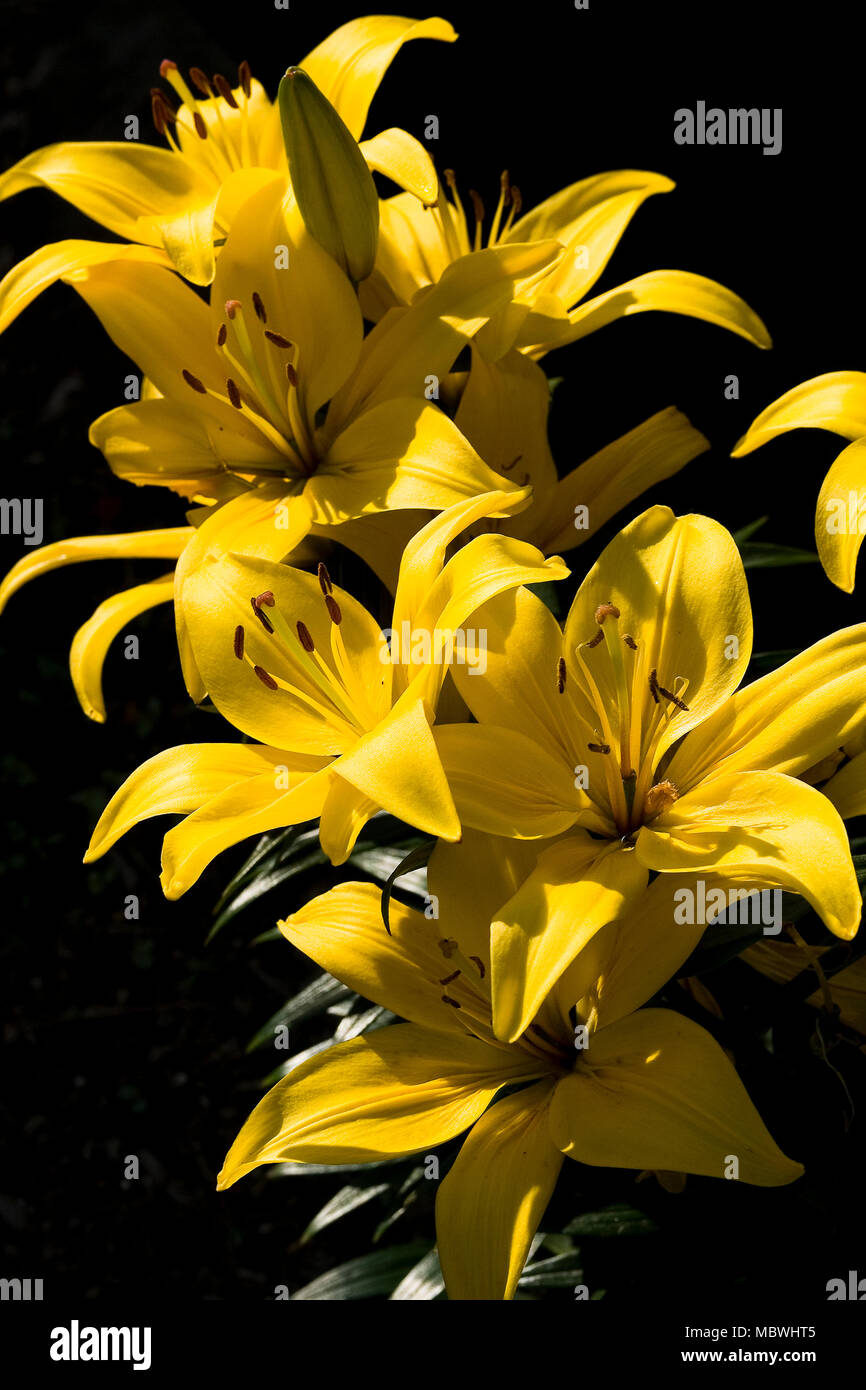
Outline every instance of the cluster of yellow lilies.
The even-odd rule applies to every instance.
[[[781,889],[802,895],[839,939],[856,934],[862,905],[843,818],[866,812],[866,624],[837,632],[743,689],[753,627],[744,567],[733,538],[714,520],[654,506],[631,519],[582,579],[563,625],[537,593],[571,574],[561,555],[710,446],[677,409],[668,406],[561,477],[547,445],[548,380],[539,364],[544,355],[629,314],[658,309],[697,317],[769,347],[761,319],[728,288],[692,273],[658,269],[598,294],[594,286],[643,200],[673,188],[663,176],[629,169],[584,178],[529,209],[505,174],[493,212],[430,159],[429,146],[397,127],[364,139],[369,104],[390,63],[408,39],[455,40],[446,20],[374,16],[346,23],[285,74],[274,103],[242,62],[236,82],[164,61],[152,101],[156,143],[57,144],[30,155],[0,178],[0,198],[38,185],[55,191],[120,239],[51,243],[14,267],[0,284],[0,328],[58,279],[76,290],[140,373],[137,397],[94,420],[89,438],[120,478],[169,488],[181,498],[176,527],[56,541],[28,554],[4,579],[0,602],[37,575],[65,564],[118,555],[168,561],[164,576],[106,598],[75,635],[70,674],[87,717],[106,719],[101,673],[109,643],[147,608],[171,602],[186,688],[228,721],[223,741],[168,748],[135,770],[103,810],[86,857],[95,860],[144,817],[182,815],[163,840],[162,889],[176,900],[222,851],[252,836],[313,820],[332,864],[346,863],[366,822],[384,810],[433,839],[426,914],[393,901],[386,930],[378,886],[345,881],[279,923],[289,943],[360,994],[404,1020],[317,1053],[288,1073],[255,1108],[224,1159],[220,1189],[266,1162],[357,1163],[422,1152],[467,1134],[436,1198],[437,1249],[451,1299],[510,1299],[565,1157],[590,1165],[714,1176],[767,1186],[790,1183],[803,1169],[773,1142],[726,1053],[703,1027],[669,1008],[645,1007],[690,957],[707,923],[684,924],[673,910],[683,891]],[[847,371],[800,385],[762,413],[737,448],[741,454],[798,425],[833,429],[848,440],[817,502],[816,545],[829,578],[850,592],[866,509],[866,374]],[[383,596],[374,613],[332,581],[326,559],[339,544],[370,565]],[[435,660],[414,635],[467,632],[474,646],[460,663]],[[757,968],[786,968],[770,943],[754,949]],[[380,199],[373,172],[403,190]],[[408,636],[389,653],[383,630]]]

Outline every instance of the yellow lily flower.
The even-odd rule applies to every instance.
[[[671,899],[659,880],[646,894],[640,914],[604,930],[546,1000],[520,1039],[503,1045],[491,1028],[489,923],[472,905],[476,884],[483,894],[490,873],[503,892],[502,858],[483,851],[480,860],[464,855],[459,870],[430,861],[430,887],[440,902],[439,922],[393,901],[390,936],[383,931],[376,887],[346,883],[317,898],[279,925],[285,938],[360,994],[407,1020],[332,1047],[298,1066],[266,1094],[244,1124],[226,1158],[216,1186],[222,1191],[261,1164],[285,1162],[356,1163],[427,1152],[469,1130],[458,1157],[438,1190],[436,1206],[437,1245],[448,1294],[452,1300],[512,1299],[533,1236],[558,1178],[564,1156],[589,1165],[636,1169],[658,1168],[722,1177],[733,1155],[739,1160],[739,1179],[759,1186],[785,1185],[803,1172],[777,1148],[722,1049],[702,1027],[671,1011],[654,1008],[633,1012],[678,968],[691,946],[670,928]],[[503,1086],[522,1088],[497,1100]]]
[[[810,379],[781,396],[758,416],[731,452],[734,457],[744,456],[779,435],[796,428],[818,428],[834,432],[851,442],[839,455],[826,475],[819,494],[815,519],[815,539],[820,560],[827,576],[839,588],[848,593],[853,592],[857,559],[866,526],[866,373],[850,371],[829,373]]]
[[[287,176],[278,110],[243,61],[234,88],[220,73],[211,79],[197,67],[190,71],[190,87],[173,61],[165,60],[159,72],[180,103],[175,111],[166,91],[152,88],[153,121],[168,150],[131,140],[54,144],[27,156],[0,177],[0,201],[33,186],[51,189],[120,238],[150,247],[195,285],[212,282],[217,253],[242,199],[274,171]],[[452,42],[458,37],[450,24],[438,17],[419,21],[396,16],[376,15],[350,20],[316,47],[301,65],[360,142],[370,103],[391,61],[405,42],[420,37]],[[45,247],[10,271],[0,288],[0,331],[46,284],[80,267],[91,252],[87,241],[70,240]],[[367,163],[427,203],[436,197],[437,178],[427,150],[406,132],[394,127],[360,144]]]
[[[476,618],[487,635],[486,672],[471,682],[455,667],[454,679],[478,725],[439,725],[434,733],[462,824],[502,836],[562,838],[540,852],[535,869],[500,908],[493,924],[493,1008],[497,1034],[509,1041],[520,1035],[544,996],[597,929],[633,907],[652,872],[713,871],[724,883],[776,886],[804,895],[836,935],[850,939],[860,923],[861,901],[843,822],[828,798],[796,777],[866,724],[866,624],[839,631],[736,694],[751,654],[752,624],[745,574],[733,538],[716,522],[654,506],[613,539],[582,583],[562,631],[544,603],[526,591],[489,602]]]
[[[118,475],[137,484],[156,483],[211,508],[194,514],[195,529],[172,528],[162,549],[153,549],[153,535],[60,543],[22,558],[0,586],[0,607],[21,584],[56,564],[119,553],[176,555],[175,592],[179,598],[188,575],[214,545],[282,560],[313,530],[390,508],[436,508],[514,484],[490,469],[447,416],[424,395],[428,372],[445,375],[469,336],[528,278],[560,253],[555,243],[506,248],[458,265],[423,301],[392,316],[364,338],[361,312],[349,281],[285,203],[281,181],[273,176],[240,210],[219,261],[210,307],[173,273],[156,264],[107,256],[66,277],[97,314],[119,349],[139,363],[148,385],[140,401],[107,412],[94,422],[89,435]],[[132,590],[98,609],[87,626],[89,652],[104,647],[149,596],[153,603],[172,598],[166,586]],[[84,671],[74,658],[73,675],[85,712],[104,718],[98,666]],[[175,605],[181,661],[188,690],[198,700],[206,693],[193,662],[179,600]]]
[[[568,568],[524,543],[491,535],[477,537],[445,564],[445,550],[456,534],[486,514],[526,502],[528,493],[495,493],[455,505],[426,525],[408,545],[402,561],[392,622],[400,647],[389,655],[379,624],[351,595],[332,585],[323,565],[317,577],[291,567],[236,555],[212,554],[188,577],[182,598],[194,655],[215,706],[238,730],[259,741],[254,745],[201,745],[167,749],[141,766],[115,794],[96,826],[85,860],[91,863],[139,820],[170,811],[192,812],[164,840],[162,885],[168,898],[180,897],[220,851],[254,834],[320,817],[320,842],[334,864],[345,863],[366,820],[382,808],[430,834],[456,840],[461,828],[430,729],[447,666],[433,640],[436,633],[455,633],[485,599],[510,587],[566,577]],[[428,635],[428,647],[414,646],[416,633]]]
[[[551,196],[522,217],[522,197],[504,172],[497,207],[485,234],[483,203],[473,190],[474,232],[470,229],[452,170],[445,172],[453,202],[442,188],[434,207],[402,194],[381,202],[377,267],[361,291],[366,316],[376,319],[394,305],[411,303],[418,290],[437,282],[450,264],[483,248],[554,238],[565,247],[565,255],[543,280],[521,295],[478,338],[479,347],[494,361],[513,346],[534,358],[579,339],[621,317],[652,309],[686,314],[725,327],[763,348],[772,344],[764,324],[743,300],[717,282],[689,272],[664,270],[647,273],[593,298],[585,298],[601,275],[633,215],[649,196],[670,191],[675,185],[662,175],[632,170],[616,171],[584,179]]]

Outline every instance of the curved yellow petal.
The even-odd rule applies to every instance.
[[[534,206],[516,220],[503,239],[507,241],[532,241],[551,237],[562,242],[571,240],[574,227],[590,212],[601,204],[624,195],[661,193],[671,191],[675,185],[665,176],[646,171],[627,169],[589,176],[566,187]]]
[[[522,732],[493,725],[445,724],[434,727],[433,734],[461,822],[468,826],[492,834],[531,839],[557,835],[575,824],[579,812],[589,804],[585,794],[576,788],[573,769]]]
[[[852,441],[866,434],[866,373],[851,371],[823,374],[798,385],[770,404],[754,421],[732,451],[732,456],[742,456],[761,446],[769,440],[792,429],[808,427],[830,430]]]
[[[70,650],[70,669],[74,687],[84,713],[95,722],[105,723],[106,713],[102,687],[102,668],[110,644],[129,622],[156,605],[174,600],[174,573],[167,576],[113,595],[99,606],[91,617],[76,633]]]
[[[802,894],[834,934],[848,940],[856,934],[863,906],[844,825],[838,812],[819,791],[792,777],[770,771],[716,774],[693,788],[650,824],[638,831],[635,853],[648,868],[661,872],[697,871],[710,868],[733,883],[745,881],[773,885]]]
[[[436,213],[410,193],[404,193],[380,201],[379,241],[376,266],[372,275],[360,288],[359,292],[366,316],[376,323],[389,308],[408,305],[419,289],[437,282],[450,264],[452,257]]]
[[[555,1187],[564,1158],[550,1138],[548,1109],[553,1090],[553,1081],[546,1080],[497,1102],[475,1123],[437,1194],[436,1211],[437,1245],[448,1297],[452,1300],[512,1300],[533,1238]]]
[[[417,139],[401,128],[392,127],[359,144],[361,151],[369,167],[389,178],[425,205],[435,203],[438,193],[438,177],[430,154]]]
[[[163,814],[187,814],[228,788],[274,767],[283,755],[279,750],[244,744],[188,744],[164,750],[141,765],[122,785],[105,808],[94,830],[84,861],[90,863],[102,856],[134,825],[144,819]]]
[[[452,43],[458,36],[449,22],[439,18],[429,18],[421,21],[390,15],[374,15],[354,18],[334,31],[299,64],[334,107],[357,140],[361,137],[370,104],[388,67],[405,42],[426,37]]]
[[[570,691],[587,693],[586,679],[574,653],[578,646],[591,640],[599,630],[594,616],[599,606],[613,603],[621,614],[611,641],[630,635],[637,644],[646,679],[630,717],[639,711],[642,731],[648,729],[655,706],[648,678],[654,668],[660,685],[674,691],[678,677],[688,681],[683,697],[688,709],[675,711],[658,743],[655,760],[680,737],[723,705],[738,685],[748,665],[752,643],[751,610],[743,565],[733,537],[718,523],[700,515],[677,517],[667,508],[656,506],[641,514],[610,542],[579,588],[565,624],[564,649]],[[606,642],[582,654],[607,708],[615,711],[618,705],[613,663],[606,654]],[[597,719],[586,705],[591,728]]]
[[[80,240],[68,240],[43,246],[9,270],[0,283],[0,332],[4,331],[14,320],[44,289],[74,273],[109,262],[118,261],[140,266],[147,265],[170,269],[169,259],[163,251],[149,246],[129,246]]]
[[[551,1137],[570,1158],[595,1166],[670,1170],[720,1178],[733,1174],[732,1158],[738,1159],[737,1178],[759,1187],[789,1184],[803,1173],[802,1165],[787,1158],[775,1144],[723,1050],[704,1029],[687,1018],[665,1010],[647,1008],[593,1034],[577,1069],[558,1084],[550,1109]]]
[[[96,559],[121,559],[132,558],[175,559],[180,556],[194,533],[190,526],[103,536],[89,536],[72,538],[40,547],[17,562],[7,574],[0,588],[0,612],[12,595],[25,584],[45,573],[66,565]]]
[[[709,442],[676,407],[668,407],[643,422],[587,459],[556,484],[530,538],[547,553],[570,549],[584,542],[615,514],[657,483],[674,474],[710,447]]]
[[[509,901],[501,906],[491,927],[493,1025],[496,1036],[513,1043],[531,1023],[544,1000],[579,952],[598,930],[634,908],[647,883],[647,871],[634,852],[621,849],[618,843],[606,846],[582,832],[576,832],[543,851],[532,874]]]
[[[837,458],[827,473],[818,498],[815,522],[815,534],[818,553],[825,572],[835,585],[848,594],[854,591],[857,558],[866,528],[866,437],[849,444]]]
[[[405,1020],[439,1032],[466,1036],[458,1011],[443,1001],[444,988],[434,983],[449,971],[438,943],[446,927],[392,898],[389,907],[390,935],[384,928],[381,910],[381,889],[374,884],[344,883],[319,896],[278,924],[283,936],[323,969],[329,971],[364,998],[393,1011]]]
[[[345,863],[351,855],[358,837],[368,821],[382,809],[377,803],[334,772],[320,815],[319,828],[319,839],[321,847],[333,865],[337,866]]]
[[[217,1184],[223,1190],[262,1163],[293,1161],[337,1164],[369,1161],[426,1150],[455,1137],[476,1121],[501,1087],[524,1076],[528,1070],[526,1053],[496,1049],[472,1037],[453,1037],[409,1023],[390,1026],[340,1044],[304,1062],[270,1090],[247,1119],[226,1158]]]
[[[174,901],[188,890],[217,855],[247,838],[316,818],[320,815],[331,782],[330,759],[267,749],[263,761],[268,769],[229,786],[201,805],[167,833],[163,842],[161,884],[166,897]]]
[[[797,776],[849,741],[866,723],[866,624],[858,624],[825,637],[776,670],[737,691],[676,749],[666,774],[681,791],[697,783],[714,769],[726,772],[766,769]]]
[[[821,790],[822,794],[828,797],[843,819],[866,814],[866,752],[861,752],[854,757],[825,783]]]

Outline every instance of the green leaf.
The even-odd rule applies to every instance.
[[[745,525],[738,530],[732,533],[732,537],[738,547],[744,542],[750,539],[759,529],[765,525],[768,520],[768,516],[763,516]]]
[[[745,542],[739,546],[742,561],[745,569],[774,567],[787,567],[806,564],[815,564],[819,563],[817,553],[806,550],[764,542]]]
[[[298,1244],[303,1246],[322,1230],[381,1195],[390,1191],[390,1183],[381,1183],[366,1187],[348,1185],[342,1188],[325,1204],[303,1232]]]
[[[388,877],[383,887],[381,906],[382,917],[386,930],[390,936],[389,907],[393,885],[396,879],[418,868],[426,865],[435,846],[437,840],[430,840],[422,843],[405,856]]]
[[[581,1238],[644,1235],[655,1232],[658,1228],[654,1221],[638,1210],[625,1203],[618,1203],[593,1213],[585,1213],[573,1219],[564,1229],[564,1233]]]
[[[779,667],[794,658],[798,653],[794,648],[785,650],[775,650],[752,654],[748,670],[751,678],[755,678]]]
[[[375,1251],[342,1264],[315,1279],[291,1296],[294,1301],[363,1299],[389,1295],[392,1291],[429,1251],[428,1242],[416,1242],[411,1244]]]
[[[404,1277],[390,1295],[390,1301],[432,1301],[441,1296],[445,1289],[437,1250],[434,1246]]]
[[[547,1259],[526,1265],[518,1283],[518,1288],[524,1292],[534,1289],[571,1287],[584,1282],[583,1269],[578,1263],[579,1251],[575,1250],[566,1254],[553,1256]]]
[[[289,1026],[322,1012],[338,1001],[349,999],[354,992],[325,971],[284,1004],[256,1033],[247,1046],[246,1051],[251,1052],[272,1042],[275,1029],[281,1025]]]

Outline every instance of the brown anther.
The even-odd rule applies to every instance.
[[[514,210],[514,217],[519,216],[522,208],[522,195],[520,189],[516,185],[512,185],[510,190],[511,196],[511,200]]]
[[[242,625],[238,625],[235,630],[234,635],[234,654],[239,659],[243,659],[244,651],[245,631]]]
[[[558,662],[557,673],[557,689],[560,694],[564,693],[566,685],[566,664],[564,658],[560,657]]]
[[[242,308],[241,302],[236,299],[230,299],[225,302],[224,309],[227,316],[230,320],[234,319],[236,312]]]
[[[227,325],[223,322],[218,330],[217,341],[217,346],[221,347],[225,345],[227,338]]]
[[[617,620],[620,616],[620,610],[613,604],[608,602],[598,606],[595,611],[595,621],[601,627],[609,616]]]
[[[274,630],[273,626],[258,604],[255,597],[250,600],[253,613],[260,621],[262,625],[268,633],[272,634]]]
[[[483,201],[479,193],[473,189],[469,189],[469,196],[473,205],[476,222],[480,224],[484,221],[485,215],[485,209]]]
[[[251,71],[249,63],[244,59],[239,65],[238,72],[238,76],[239,82],[247,99],[251,94]]]
[[[268,688],[274,690],[279,689],[278,684],[270,674],[261,666],[255,664],[254,669],[256,675],[263,684]]]
[[[439,980],[440,985],[445,986],[451,983],[460,976],[462,972],[458,969],[445,977]]]
[[[239,389],[232,378],[227,378],[226,383],[226,388],[229,399],[233,407],[238,410],[242,409],[242,402]]]
[[[267,315],[261,297],[255,290],[252,295],[252,300],[255,312],[257,316],[263,323],[267,323]]]
[[[165,109],[161,97],[152,96],[151,101],[152,118],[154,126],[158,134],[164,136],[167,134],[167,130],[165,116]]]
[[[206,75],[203,70],[197,67],[191,67],[189,71],[190,78],[195,87],[206,97],[213,97],[214,93],[210,83]]]
[[[518,454],[511,462],[500,466],[500,471],[504,473],[510,472],[514,469],[518,462],[520,462],[522,458],[522,454]]]
[[[193,120],[196,132],[202,140],[206,140],[208,134],[206,125],[204,119],[198,111],[193,112]]]
[[[446,959],[450,959],[456,949],[458,949],[458,943],[455,939],[443,938],[436,944]]]
[[[184,379],[190,387],[200,394],[206,394],[206,388],[199,378],[198,378],[186,369],[182,369],[182,374]]]
[[[306,625],[299,619],[296,624],[297,634],[303,648],[306,652],[311,653],[315,650],[314,641]]]
[[[504,206],[508,206],[511,200],[512,191],[510,181],[509,172],[506,168],[502,173],[500,177],[501,190],[503,195],[504,202]]]
[[[592,639],[583,644],[587,649],[591,649],[595,647],[604,640],[604,634],[603,630],[600,626],[599,629]]]
[[[285,368],[288,381],[293,388],[297,386],[298,379],[296,370],[291,363],[287,363]]]
[[[628,634],[624,634],[623,640],[630,650],[635,651],[638,649],[638,645],[634,639]]]
[[[444,177],[448,185],[452,190],[456,188],[456,176],[453,169],[448,168],[443,171]]]
[[[327,596],[332,593],[333,589],[328,570],[323,562],[319,562],[317,570],[317,576],[323,595]]]
[[[476,966],[480,978],[484,979],[486,972],[484,964],[481,958],[473,955],[468,958]]]
[[[214,74],[213,83],[219,94],[228,104],[233,109],[239,109],[238,105],[231,88],[225,77],[221,73]]]
[[[687,704],[680,699],[676,694],[659,685],[658,688],[659,694],[675,705],[675,707],[683,711],[688,712],[689,708]]]
[[[528,472],[524,472],[518,481],[518,486],[522,488],[527,486],[530,481],[530,476]]]
[[[292,342],[280,334],[270,330],[264,329],[264,336],[272,343],[276,346],[283,349],[291,349]]]
[[[442,1001],[457,1009],[461,1008],[460,1003],[446,994],[441,995]]]
[[[606,743],[600,743],[588,742],[587,746],[590,751],[602,754],[608,754],[612,751],[610,745]]]
[[[659,686],[656,667],[649,672],[649,684],[650,692],[655,703],[660,704]]]
[[[258,609],[262,606],[275,607],[275,597],[272,591],[268,590],[263,592],[254,599],[254,603]]]
[[[177,64],[173,60],[165,59],[160,63],[159,73],[161,77],[166,78],[168,71],[177,71]]]
[[[672,805],[679,797],[679,792],[675,785],[666,779],[650,788],[646,796],[644,813],[647,818],[655,817]]]
[[[334,624],[339,626],[342,621],[342,613],[337,601],[329,594],[325,594],[325,603],[331,620]]]

